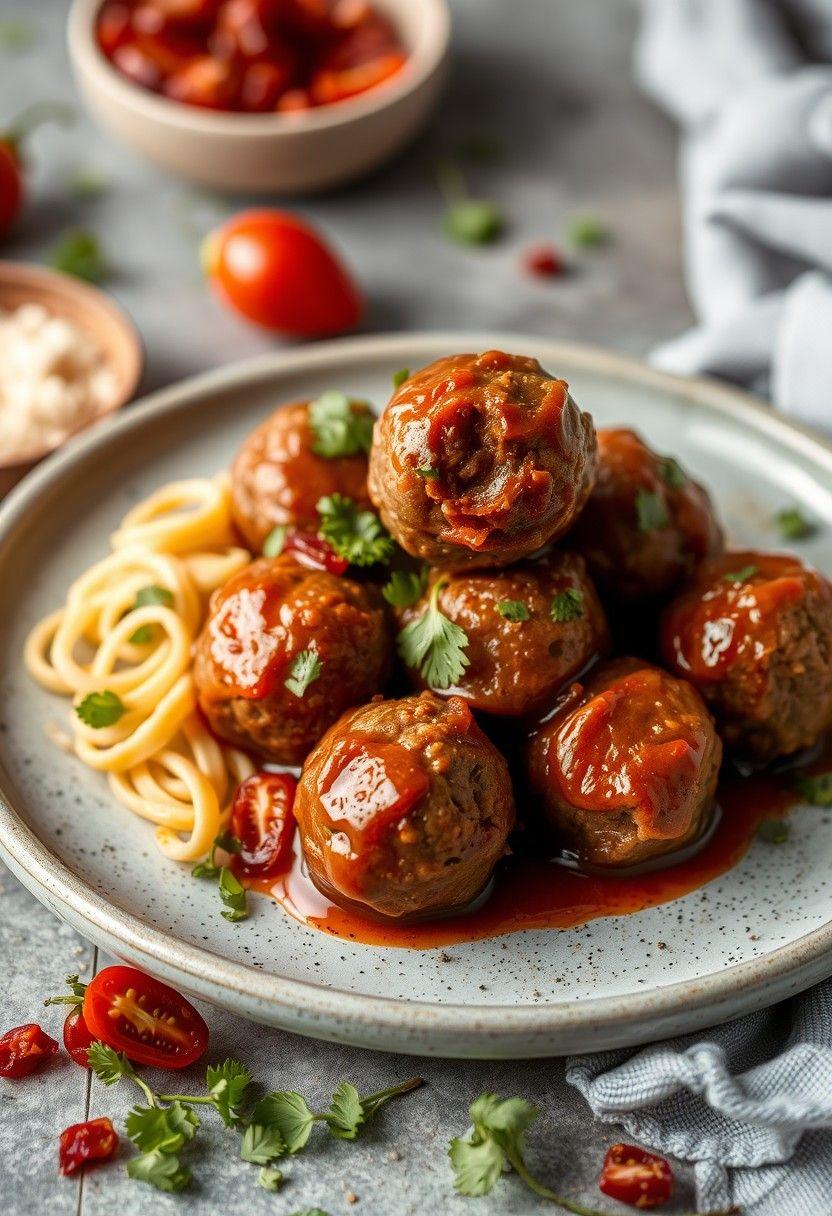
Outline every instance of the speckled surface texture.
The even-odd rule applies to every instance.
[[[689,318],[679,278],[673,132],[631,89],[627,59],[633,24],[631,9],[620,0],[575,5],[571,0],[456,0],[456,69],[439,120],[419,144],[384,173],[337,196],[300,205],[333,233],[362,275],[370,301],[366,331],[454,326],[501,328],[588,340],[638,352],[681,329]],[[85,1112],[119,1114],[127,1108],[129,1092],[88,1090],[87,1077],[64,1058],[39,1080],[0,1087],[0,1173],[6,1210],[19,1216],[184,1211],[202,1216],[236,1207],[254,1214],[294,1212],[315,1203],[331,1213],[527,1212],[542,1210],[511,1178],[490,1201],[455,1198],[444,1153],[448,1137],[465,1126],[465,1105],[484,1088],[525,1093],[545,1110],[532,1138],[533,1156],[545,1178],[587,1201],[596,1200],[595,1177],[610,1130],[593,1125],[581,1100],[563,1084],[559,1062],[420,1064],[430,1087],[384,1112],[369,1137],[350,1147],[329,1142],[290,1165],[291,1181],[278,1197],[257,1190],[254,1169],[238,1163],[227,1132],[208,1138],[194,1165],[200,1179],[188,1195],[168,1199],[128,1181],[116,1167],[89,1174],[84,1184],[58,1179],[55,1168],[56,1133]],[[100,233],[114,268],[112,288],[136,318],[149,349],[145,387],[157,387],[195,371],[269,349],[276,344],[230,319],[200,287],[195,248],[204,230],[240,202],[208,201],[135,161],[82,120],[69,134],[46,130],[33,143],[34,202],[3,255],[40,261],[65,227],[90,226]],[[248,1060],[267,1085],[296,1086],[319,1100],[342,1075],[370,1088],[413,1073],[415,1061],[307,1041],[208,1009],[216,1058],[232,1053]],[[93,950],[4,874],[0,894],[0,958],[8,981],[3,1019],[10,1026],[39,1016],[39,1003],[70,969],[89,972],[99,962]],[[513,223],[506,241],[492,250],[470,253],[447,246],[438,231],[439,205],[431,174],[432,160],[464,134],[483,130],[512,146],[502,163],[472,171],[471,188],[506,203]],[[64,0],[4,0],[1,16],[26,15],[40,25],[40,40],[27,54],[0,59],[0,113],[7,117],[31,100],[72,94],[63,49]],[[615,229],[615,243],[604,255],[584,256],[574,274],[556,286],[525,280],[518,271],[518,250],[537,239],[560,239],[572,212],[602,213]],[[65,182],[76,169],[100,168],[110,183],[105,196],[82,204],[69,197]],[[690,1209],[692,1192],[683,1184],[668,1212]],[[61,1024],[60,1010],[43,1015],[53,1034]]]

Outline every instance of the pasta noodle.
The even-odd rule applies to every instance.
[[[205,854],[228,819],[230,799],[238,783],[255,770],[245,753],[217,742],[198,715],[191,668],[193,643],[205,616],[209,594],[250,561],[250,553],[234,543],[228,480],[223,475],[213,479],[191,479],[167,484],[129,511],[111,538],[112,552],[81,575],[70,587],[64,605],[36,624],[27,638],[23,658],[32,677],[50,692],[71,696],[76,706],[90,693],[115,693],[124,710],[113,724],[94,727],[73,713],[73,750],[87,766],[106,773],[115,797],[137,815],[156,824],[156,844],[167,857],[188,862]]]

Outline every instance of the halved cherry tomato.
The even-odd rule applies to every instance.
[[[88,1052],[90,1045],[97,1040],[90,1032],[84,1020],[81,1007],[77,1006],[70,1011],[65,1020],[63,1030],[63,1040],[65,1048],[73,1060],[83,1067],[89,1067]]]
[[[101,1163],[114,1157],[119,1148],[119,1138],[109,1118],[102,1117],[90,1121],[69,1126],[61,1133],[59,1141],[59,1168],[62,1175],[71,1176],[87,1164]]]
[[[132,967],[118,965],[102,969],[87,986],[83,1004],[83,1018],[91,1034],[116,1050],[124,1052],[131,1061],[166,1068],[176,1069],[185,1067],[201,1057],[207,1048],[208,1028],[198,1011],[174,989]]]
[[[264,327],[292,335],[310,337],[338,333],[353,327],[359,320],[361,309],[360,295],[345,268],[312,227],[290,213],[267,209],[244,211],[210,234],[203,247],[203,264],[208,277],[220,298],[249,320]]]
[[[0,1077],[16,1079],[29,1075],[41,1068],[58,1050],[58,1043],[44,1032],[37,1024],[25,1024],[7,1031],[0,1039]]]
[[[240,853],[232,855],[231,868],[238,877],[271,878],[285,871],[291,860],[295,820],[292,810],[297,786],[297,780],[290,774],[260,771],[241,782],[234,797],[231,819],[231,830],[242,846]]]
[[[673,1188],[673,1175],[670,1165],[666,1160],[639,1147],[620,1143],[612,1146],[605,1155],[599,1186],[603,1193],[621,1202],[643,1209],[658,1207],[670,1198]]]
[[[323,570],[338,576],[343,575],[349,567],[349,561],[335,552],[327,541],[311,533],[297,531],[289,534],[285,540],[284,551],[293,553],[300,563],[314,569]]]

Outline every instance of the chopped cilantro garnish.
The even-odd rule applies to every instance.
[[[310,685],[319,678],[323,670],[323,665],[315,650],[309,649],[303,651],[296,655],[291,665],[289,675],[285,681],[285,687],[297,697],[302,698]]]
[[[688,479],[684,470],[675,458],[671,457],[666,457],[659,460],[658,472],[665,484],[672,489],[678,489],[682,487],[686,484]]]
[[[371,444],[374,418],[366,402],[349,399],[343,392],[332,390],[326,392],[310,403],[308,409],[310,426],[313,433],[313,451],[318,455],[329,459],[369,452]]]
[[[749,564],[735,571],[725,573],[722,577],[724,581],[731,583],[743,583],[748,581],[758,573],[759,568],[755,565]]]
[[[426,571],[419,572],[405,571],[393,571],[388,581],[382,589],[383,598],[394,607],[403,608],[411,606],[417,602],[423,593],[426,583]]]
[[[775,516],[775,521],[783,538],[795,540],[808,538],[815,532],[816,526],[803,515],[799,508],[795,507],[781,509]]]
[[[438,598],[441,591],[447,584],[448,578],[439,578],[432,589],[428,605],[421,615],[408,623],[399,633],[397,643],[399,654],[407,665],[418,670],[429,685],[436,689],[447,689],[460,678],[470,662],[465,652],[468,645],[468,638],[465,631],[443,614],[438,606]]]
[[[276,525],[268,534],[264,540],[262,550],[263,556],[271,558],[277,557],[283,552],[289,528],[285,525]]]
[[[357,566],[367,566],[388,561],[393,552],[393,542],[374,513],[368,510],[360,509],[354,501],[339,494],[335,493],[318,500],[317,507],[320,518],[319,536],[326,540],[337,554]]]
[[[551,601],[550,610],[552,620],[557,623],[564,623],[576,620],[583,616],[583,593],[580,589],[570,587],[555,595]]]
[[[639,532],[647,533],[665,528],[670,520],[662,497],[658,494],[639,488],[636,493],[635,503]]]
[[[513,622],[522,622],[528,620],[530,615],[528,607],[522,600],[500,600],[496,606],[498,613],[504,618]]]
[[[100,729],[113,725],[119,721],[126,711],[126,707],[116,693],[109,690],[88,693],[75,708],[76,715],[87,725],[95,729]]]
[[[106,263],[97,238],[92,233],[79,230],[64,233],[49,258],[49,264],[57,270],[94,284],[100,283],[105,278],[107,271]]]

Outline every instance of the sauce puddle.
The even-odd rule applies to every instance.
[[[673,866],[644,873],[611,877],[572,870],[554,861],[541,861],[516,852],[498,867],[490,898],[476,910],[453,917],[401,925],[375,921],[335,905],[317,890],[305,874],[298,844],[291,869],[275,881],[250,883],[251,887],[274,898],[291,917],[338,938],[376,946],[422,949],[439,947],[532,929],[566,929],[599,917],[625,915],[667,903],[701,887],[737,864],[747,851],[762,820],[781,818],[799,801],[788,773],[778,777],[769,773],[746,777],[730,776],[721,782],[717,798],[722,814],[714,831],[698,852]]]

